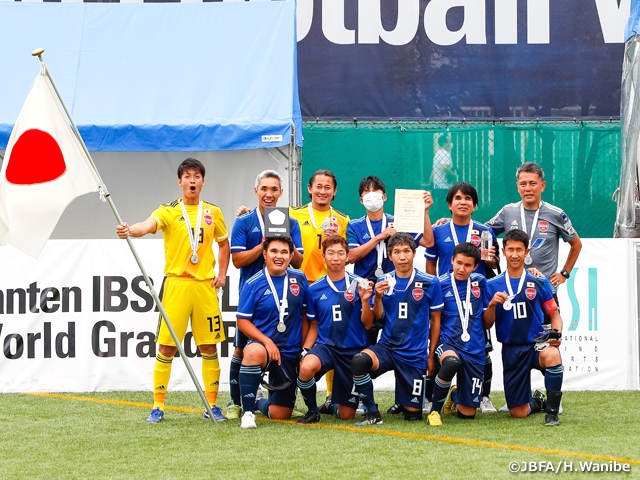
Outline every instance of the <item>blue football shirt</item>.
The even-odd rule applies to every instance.
[[[502,343],[518,345],[533,344],[535,339],[543,330],[544,315],[551,313],[558,308],[554,298],[550,282],[545,278],[539,278],[527,271],[521,292],[517,294],[520,278],[509,278],[508,273],[504,272],[498,276],[487,281],[487,289],[490,300],[498,292],[503,292],[510,295],[505,282],[510,281],[512,290],[515,295],[511,300],[511,308],[506,310],[502,304],[497,305],[495,311],[495,323],[497,340]]]
[[[328,282],[325,275],[309,286],[307,293],[307,318],[311,321],[317,321],[318,334],[317,343],[345,349],[364,348],[367,343],[366,330],[361,320],[362,308],[362,302],[359,296],[357,285],[354,292],[347,292],[347,288],[355,277],[347,273],[347,278],[333,283],[338,291],[334,290]]]
[[[485,348],[485,336],[482,318],[484,310],[489,303],[489,299],[486,286],[486,279],[480,274],[472,273],[469,280],[471,289],[470,297],[471,309],[467,331],[470,338],[466,343],[461,338],[463,331],[461,318],[453,289],[450,272],[439,277],[444,304],[444,308],[441,315],[440,343],[446,343],[450,345],[464,357],[475,362],[483,363],[486,355]],[[455,281],[461,304],[464,304],[467,293],[467,281]]]
[[[279,333],[276,328],[279,322],[279,307],[276,303],[265,273],[266,268],[262,270],[249,279],[240,294],[238,309],[236,314],[239,319],[251,320],[255,327],[272,340],[279,349],[282,356],[291,358],[295,358],[299,355],[302,345],[302,314],[306,306],[305,299],[308,283],[302,271],[293,269],[287,269],[289,284],[286,292],[288,305],[284,319],[286,330]],[[285,275],[279,277],[271,276],[278,297],[282,302]]]
[[[239,217],[235,221],[232,229],[230,251],[232,252],[240,252],[252,249],[258,245],[262,244],[263,239],[263,235],[257,215],[260,215],[259,209],[255,208],[254,210]],[[255,261],[248,265],[240,268],[239,292],[241,292],[248,279],[250,278],[263,268],[265,264],[263,256],[259,256]],[[290,217],[290,225],[291,237],[295,247],[300,253],[304,254],[302,244],[299,224],[297,220]]]
[[[454,225],[451,221],[433,229],[435,245],[425,250],[425,256],[428,260],[437,261],[437,271],[438,275],[442,275],[448,272],[452,267],[452,261],[453,252],[457,244],[451,233],[451,225],[453,225],[459,243],[467,241],[467,237],[469,232],[469,225],[463,226]],[[491,232],[492,238],[492,242],[496,242],[496,237],[490,227],[488,227],[476,221],[472,221],[471,235],[468,241],[479,248],[481,241],[481,235],[483,231],[487,231]],[[475,272],[486,276],[486,269],[485,262],[481,259]]]
[[[396,284],[391,295],[384,294],[382,300],[384,311],[384,324],[379,343],[384,345],[390,349],[394,358],[414,367],[426,369],[427,363],[431,311],[443,310],[442,294],[439,281],[436,277],[414,269],[415,274],[413,280],[409,285],[410,278],[402,278],[396,277]],[[382,276],[379,281],[385,280]]]
[[[347,241],[350,248],[356,248],[369,242],[372,238],[371,233],[367,227],[366,216],[350,221],[347,227]],[[375,282],[377,280],[375,273],[377,266],[378,253],[376,247],[364,257],[354,264],[354,273],[359,276]],[[387,246],[387,240],[384,244],[385,254],[383,255],[382,266],[383,272],[387,273],[394,270],[394,265],[386,254]],[[382,226],[383,222],[381,218],[380,220],[370,221],[374,237],[382,232]],[[417,245],[423,236],[423,233],[416,234],[411,233]],[[387,226],[394,221],[394,216],[385,213],[386,221]]]

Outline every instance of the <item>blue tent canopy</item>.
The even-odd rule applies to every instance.
[[[625,42],[629,40],[629,38],[640,33],[640,0],[631,0],[630,16],[626,25],[625,34]]]
[[[107,3],[64,4],[0,2],[0,67],[0,150],[5,148],[12,128],[39,68],[38,61],[29,55],[34,48],[45,47],[44,58],[63,98],[89,149],[93,151],[194,151],[251,149],[289,145],[294,124],[296,146],[303,143],[296,65],[295,0],[280,2],[239,2],[131,4]]]

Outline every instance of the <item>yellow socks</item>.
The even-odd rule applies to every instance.
[[[154,368],[153,382],[154,384],[154,404],[153,408],[159,408],[164,411],[164,405],[168,383],[170,376],[173,357],[167,357],[158,352]]]
[[[220,367],[217,352],[212,353],[214,354],[202,354],[202,376],[204,383],[205,396],[212,407],[216,404],[219,386],[220,372]]]

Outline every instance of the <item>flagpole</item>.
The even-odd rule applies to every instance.
[[[126,241],[138,265],[153,298],[168,329],[176,345],[177,349],[202,400],[211,420],[215,424],[217,421],[207,400],[201,385],[197,379],[165,310],[145,269],[134,245],[130,237],[126,237]],[[100,195],[103,201],[107,201],[118,223],[122,224],[123,222],[116,207],[82,138],[56,86],[42,57],[45,48],[38,48],[32,52],[32,56],[37,56],[40,61],[44,73],[49,80],[53,88],[60,103],[64,110],[71,125],[73,131],[80,143],[84,152],[92,166],[94,171],[100,182]]]

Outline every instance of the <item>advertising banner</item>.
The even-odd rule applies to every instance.
[[[458,118],[489,117],[493,118],[619,116],[625,26],[630,13],[630,0],[355,0],[298,0],[297,19],[299,79],[303,116],[307,118],[408,118],[417,119],[449,117]]]
[[[118,240],[50,240],[37,261],[9,246],[0,248],[0,348],[0,393],[25,392],[75,392],[128,390],[132,391],[151,390],[153,365],[157,350],[155,339],[158,316],[150,294],[125,242]],[[560,289],[559,299],[564,325],[561,350],[565,369],[564,390],[626,390],[638,388],[638,335],[636,331],[635,254],[631,241],[623,239],[587,240],[570,280]],[[231,267],[221,304],[227,340],[218,347],[221,367],[221,390],[228,390],[228,371],[235,325],[235,313],[238,302],[238,271]],[[162,281],[164,252],[162,240],[133,240],[158,292]],[[195,390],[181,359],[175,358],[169,390]],[[494,369],[493,389],[502,390],[500,344],[494,341],[495,350],[492,354]],[[199,355],[189,332],[183,347],[196,373],[200,377]],[[393,389],[394,381],[392,373],[376,379],[376,389]],[[534,387],[542,387],[542,375],[533,372]],[[424,267],[423,257],[418,252],[416,264]]]

